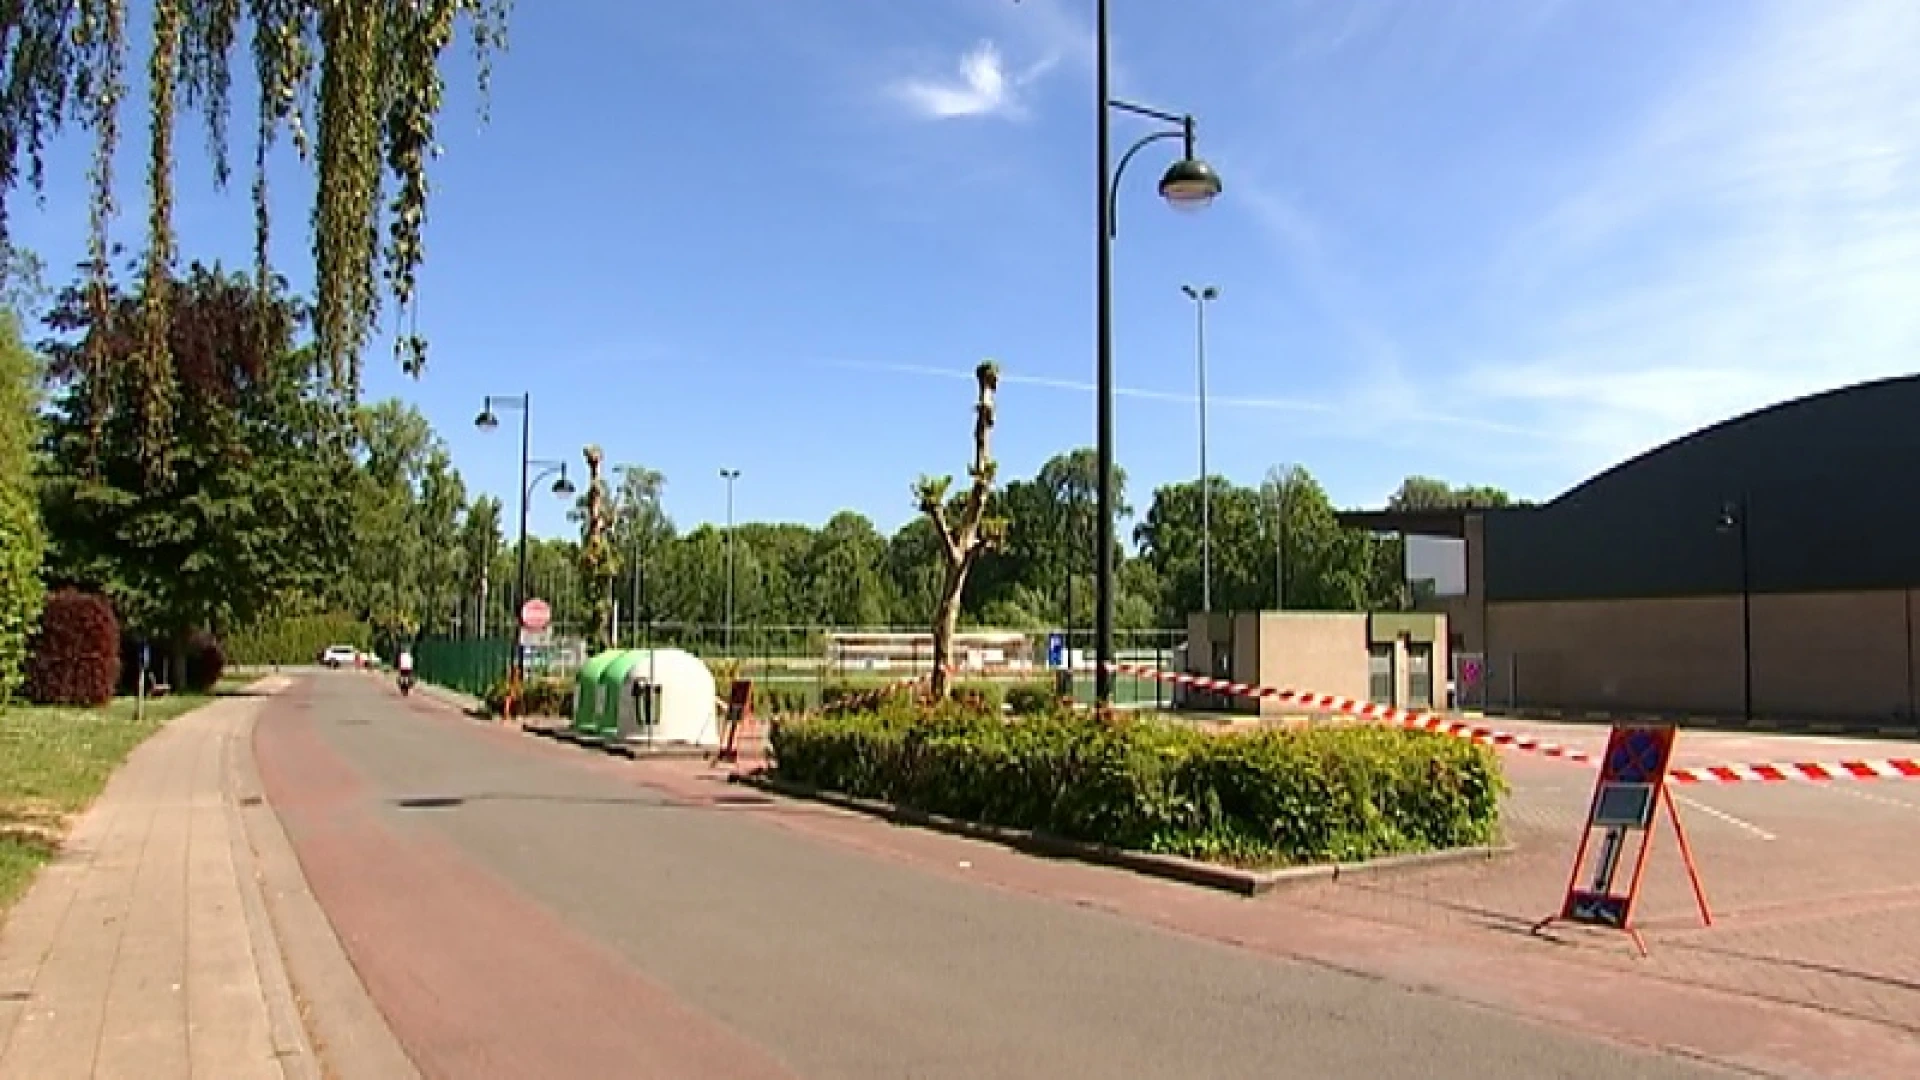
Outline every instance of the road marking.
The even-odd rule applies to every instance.
[[[1678,802],[1709,816],[1748,832],[1763,841],[1775,841],[1777,836],[1745,820],[1697,801],[1687,796],[1676,794],[1669,792],[1670,796]]]
[[[1920,806],[1909,802],[1835,785],[1828,789],[1859,799],[1881,805],[1913,811],[1920,811]]]

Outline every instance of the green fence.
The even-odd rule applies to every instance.
[[[512,642],[507,639],[432,639],[419,642],[414,651],[416,673],[421,680],[480,697],[508,673],[512,656]]]

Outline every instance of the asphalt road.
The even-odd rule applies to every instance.
[[[264,715],[256,743],[270,791],[320,898],[381,1007],[426,1075],[520,1075],[531,1063],[554,1075],[889,1077],[1215,1077],[1648,1078],[1723,1075],[1692,1063],[1587,1041],[1436,996],[1184,937],[1091,910],[968,884],[784,830],[727,808],[684,806],[564,755],[531,751],[396,699],[382,680],[345,672],[307,676]],[[560,1061],[559,1030],[591,1008],[594,1046],[570,1038]],[[476,992],[548,1006],[505,1012],[486,1008]],[[685,1036],[705,1049],[668,1045]]]

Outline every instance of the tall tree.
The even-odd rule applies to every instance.
[[[11,311],[0,309],[0,702],[6,701],[20,684],[28,639],[38,622],[44,596],[40,575],[45,543],[32,475],[34,446],[39,436],[40,374],[38,361],[21,340],[17,320]]]
[[[933,625],[933,656],[932,693],[937,699],[946,697],[952,660],[952,645],[968,575],[980,555],[1005,539],[1006,520],[987,517],[988,497],[994,482],[997,467],[991,456],[990,438],[996,417],[997,365],[988,360],[977,365],[973,460],[969,469],[970,483],[963,508],[956,521],[946,511],[946,501],[953,477],[922,477],[914,487],[919,509],[930,520],[939,539],[944,568],[940,598]]]
[[[589,649],[595,651],[609,647],[612,641],[613,585],[618,572],[618,557],[609,534],[611,517],[606,483],[602,475],[603,453],[598,445],[588,445],[582,452],[588,471],[582,527],[579,570],[584,595],[586,623],[585,632]]]
[[[113,598],[125,627],[173,645],[174,677],[182,677],[187,635],[198,628],[220,632],[254,618],[288,590],[316,592],[338,576],[350,524],[347,502],[353,467],[342,446],[340,415],[321,384],[321,363],[313,349],[294,349],[293,337],[304,313],[277,282],[265,293],[247,278],[196,265],[170,286],[175,310],[166,324],[171,383],[179,389],[172,432],[156,478],[141,444],[145,418],[135,409],[111,405],[141,373],[126,359],[145,347],[151,329],[145,296],[113,292],[109,321],[95,320],[88,286],[65,289],[49,322],[63,337],[46,344],[54,400],[44,459],[43,507],[52,543],[52,579],[103,589]],[[94,352],[115,359],[103,367],[87,361]]]
[[[493,496],[485,495],[475,499],[462,518],[459,529],[462,611],[462,626],[471,623],[470,634],[484,635],[489,631],[487,594],[496,584],[492,570],[503,549],[501,526],[502,502]]]

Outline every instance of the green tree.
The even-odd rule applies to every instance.
[[[879,625],[887,620],[890,604],[884,569],[888,543],[865,516],[844,510],[833,517],[810,538],[800,570],[807,585],[809,619],[832,626],[854,627]]]
[[[1400,486],[1388,501],[1388,508],[1394,510],[1420,510],[1502,508],[1515,504],[1506,491],[1488,486],[1473,486],[1451,487],[1444,481],[1421,475],[1412,475],[1405,478]]]
[[[0,703],[8,700],[21,683],[27,641],[37,625],[44,597],[41,574],[45,542],[32,474],[34,447],[39,437],[39,362],[21,340],[18,323],[11,311],[0,309]]]
[[[340,572],[352,522],[347,503],[353,469],[337,408],[322,386],[318,353],[293,345],[303,312],[278,283],[263,293],[254,281],[195,264],[184,278],[170,283],[175,311],[167,324],[172,385],[178,388],[169,441],[156,478],[140,443],[147,417],[121,392],[143,375],[130,360],[151,332],[145,296],[113,292],[110,322],[95,321],[86,288],[69,287],[57,302],[49,325],[65,336],[46,345],[54,399],[44,458],[43,511],[52,545],[51,579],[104,590],[114,601],[124,627],[171,646],[175,684],[183,680],[187,636],[199,628],[219,633],[254,620],[290,591],[317,593]],[[119,359],[100,368],[86,359],[94,353]]]
[[[462,627],[470,627],[469,632],[476,635],[485,634],[499,625],[487,622],[487,593],[503,584],[495,575],[495,564],[503,549],[501,526],[502,505],[499,499],[483,494],[469,506],[459,525],[461,620]]]

